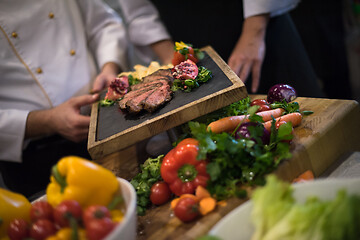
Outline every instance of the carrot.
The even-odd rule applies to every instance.
[[[227,204],[226,200],[220,200],[222,201],[218,201],[217,204],[219,206],[223,207],[227,206]]]
[[[195,195],[199,200],[200,200],[207,197],[211,197],[211,196],[208,190],[202,186],[200,185],[196,188]]]
[[[232,132],[237,126],[243,122],[248,122],[249,120],[248,119],[249,115],[241,115],[237,116],[234,116],[226,117],[210,123],[207,128],[208,132],[210,130],[215,133],[228,132]],[[279,117],[283,114],[284,110],[285,109],[279,108],[275,109],[269,110],[268,111],[264,111],[256,113],[258,115],[262,117],[264,121],[264,122],[268,121],[272,119],[272,115],[275,118]]]
[[[230,132],[232,131],[242,122],[248,121],[248,115],[241,115],[237,116],[233,116],[222,118],[216,121],[211,122],[208,126],[207,129],[209,132],[210,130],[215,133]]]
[[[272,120],[272,117],[277,118],[281,116],[285,111],[284,109],[280,108],[275,108],[277,109],[267,110],[269,111],[264,111],[256,113],[256,115],[258,115],[262,117],[264,122],[271,120]]]
[[[191,198],[195,200],[197,202],[200,200],[197,198],[198,197],[192,194],[182,194],[182,196],[181,194],[179,198],[181,199],[184,198]]]
[[[201,199],[199,203],[199,210],[202,215],[205,215],[214,210],[216,206],[216,200],[214,198],[210,197],[206,197],[202,199]]]
[[[299,126],[302,120],[302,115],[300,113],[296,112],[295,113],[291,113],[286,115],[280,116],[282,117],[275,118],[275,121],[278,122],[282,121],[287,122],[292,122],[292,126],[294,127]],[[271,128],[272,120],[271,120],[264,122],[264,127],[269,131],[271,131]]]
[[[310,170],[308,170],[306,171],[301,174],[296,178],[293,181],[293,183],[308,181],[314,180],[314,175],[312,171]]]
[[[175,198],[171,201],[170,206],[170,207],[173,211],[174,210],[177,204],[180,199],[181,198]]]

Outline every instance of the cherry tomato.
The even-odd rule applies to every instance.
[[[89,240],[98,240],[102,239],[109,233],[113,230],[116,225],[110,218],[105,218],[107,217],[99,219],[98,219],[90,221],[86,226],[86,235]]]
[[[171,192],[169,187],[167,183],[165,182],[158,182],[154,184],[153,185],[151,188],[150,199],[153,204],[157,205],[161,205],[169,201],[171,197]]]
[[[260,106],[258,110],[256,111],[259,112],[271,110],[271,107],[268,105],[258,105]]]
[[[192,198],[181,198],[176,205],[174,209],[174,213],[177,218],[184,222],[189,222],[193,220],[197,217],[199,216],[199,207],[197,202]]]
[[[36,240],[41,240],[45,239],[50,236],[55,234],[56,232],[57,231],[55,226],[54,223],[47,219],[40,219],[33,223],[30,229],[30,237]]]
[[[253,100],[250,104],[250,106],[258,105],[259,106],[264,105],[268,105],[268,102],[264,99],[257,99]]]
[[[21,240],[29,237],[29,224],[23,219],[13,219],[10,223],[7,230],[8,235],[11,240]]]
[[[66,227],[69,226],[69,216],[71,216],[78,220],[80,220],[82,216],[82,209],[80,205],[77,201],[73,200],[64,200],[58,205],[54,208],[54,220],[58,225],[62,227]]]
[[[186,58],[189,59],[195,63],[199,62],[198,61],[198,59],[192,54],[187,54]]]
[[[94,205],[88,207],[84,210],[82,218],[85,226],[87,226],[88,223],[93,220],[97,220],[103,218],[111,218],[111,215],[109,210],[107,207],[98,205]]]
[[[32,222],[34,222],[39,219],[47,219],[51,221],[52,221],[53,217],[53,207],[46,201],[39,201],[34,203],[33,203],[30,210],[30,218]]]
[[[185,61],[185,56],[179,52],[177,51],[175,51],[173,56],[172,63],[175,66],[181,63],[181,62]]]

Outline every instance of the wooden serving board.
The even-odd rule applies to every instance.
[[[88,151],[93,159],[97,159],[130,146],[140,141],[180,125],[191,120],[216,110],[244,98],[248,96],[246,88],[242,82],[238,77],[210,46],[200,49],[205,52],[205,57],[197,65],[207,67],[212,73],[213,77],[206,83],[202,84],[191,92],[186,93],[179,90],[174,93],[172,100],[157,110],[153,113],[144,113],[133,115],[127,113],[120,110],[117,104],[110,107],[100,107],[96,102],[92,107],[88,143]]]
[[[321,99],[300,97],[295,101],[299,102],[301,111],[308,110],[314,111],[313,115],[305,116],[300,126],[295,128],[295,139],[293,140],[292,149],[293,157],[281,163],[275,172],[275,174],[284,180],[291,181],[300,174],[309,169],[313,171],[316,177],[320,176],[334,163],[343,156],[351,152],[360,151],[360,108],[358,102],[351,100]],[[227,206],[218,206],[216,211],[191,223],[183,223],[174,217],[169,205],[169,203],[158,207],[154,207],[147,211],[146,215],[138,218],[138,232],[137,239],[141,240],[146,239],[153,239],[157,240],[166,239],[195,239],[206,234],[219,220],[232,210],[247,200],[232,198],[227,201]],[[114,171],[121,176],[130,180],[136,174],[138,167],[136,159],[135,161],[136,154],[132,154],[132,159],[126,159],[130,152],[139,150],[135,148],[127,148],[123,153],[121,152],[110,155],[97,162]],[[252,95],[251,99],[262,98],[266,96],[258,95]]]

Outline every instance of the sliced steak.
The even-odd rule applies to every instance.
[[[141,89],[151,87],[149,88],[160,87],[161,85],[160,86],[158,85],[159,83],[169,85],[167,79],[161,78],[155,81],[147,82],[138,84],[131,86],[131,89],[132,91]]]
[[[147,82],[156,81],[161,79],[165,79],[166,80],[170,83],[172,83],[174,79],[171,69],[159,69],[153,73],[145,77],[144,77],[142,82]]]
[[[149,112],[153,112],[154,111],[160,106],[171,100],[172,96],[172,92],[169,85],[164,85],[154,91],[147,97],[144,105],[144,109]]]
[[[126,102],[126,108],[129,112],[134,113],[138,113],[142,110],[144,109],[145,102],[149,95],[151,95],[157,89],[151,89],[153,90],[146,91],[135,97]]]
[[[119,102],[119,104],[120,108],[124,110],[126,109],[126,105],[127,101],[128,101],[138,96],[139,95],[148,91],[152,89],[150,88],[142,88],[144,89],[140,89],[137,91],[131,91],[126,94],[125,95]]]
[[[170,85],[174,79],[171,72],[171,69],[161,69],[144,78],[142,83],[131,86],[131,91],[126,94],[125,95],[122,100],[119,101],[119,107],[124,110],[126,109],[131,113],[138,113],[143,109],[149,112],[155,111],[158,107],[171,100],[172,96],[172,93]]]

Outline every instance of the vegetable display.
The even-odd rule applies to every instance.
[[[288,102],[284,99],[270,103],[264,99],[255,99],[251,101],[248,97],[227,106],[182,125],[183,134],[174,144],[174,148],[158,160],[148,159],[141,168],[141,172],[133,179],[133,184],[137,190],[139,215],[143,215],[150,202],[157,206],[165,203],[175,196],[170,205],[176,217],[184,222],[191,221],[214,210],[219,203],[230,197],[238,197],[242,198],[247,196],[246,188],[265,184],[265,175],[275,170],[282,160],[292,158],[290,150],[294,133],[293,128],[301,124],[303,116],[312,112],[301,112],[298,102]],[[156,175],[160,172],[160,176]]]
[[[105,238],[124,218],[123,199],[119,191],[119,183],[115,175],[110,171],[101,166],[82,158],[73,156],[69,156],[61,159],[54,165],[50,183],[48,185],[46,198],[37,199],[32,205],[23,195],[17,194],[0,188],[0,205],[1,209],[0,214],[1,239],[19,240],[23,239],[44,240],[66,240],[70,239],[99,240]]]

